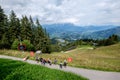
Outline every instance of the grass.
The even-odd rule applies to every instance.
[[[63,60],[68,58],[71,57],[73,59],[72,62],[68,62],[68,65],[71,66],[90,69],[100,70],[107,71],[111,71],[120,72],[120,43],[113,45],[104,47],[104,46],[99,48],[93,49],[89,49],[84,46],[82,50],[80,46],[77,48],[73,50],[65,52],[61,52],[59,53],[55,52],[50,54],[43,54],[39,57],[42,57],[46,59],[51,58],[53,61],[55,57],[58,61],[63,61]],[[9,55],[11,56],[22,57],[22,58],[30,54],[28,53],[30,52],[27,52],[23,53],[19,51],[9,50],[0,50],[0,54]],[[32,59],[34,59],[34,57],[29,58]]]
[[[79,45],[78,48],[81,49],[93,49],[93,46],[89,45]]]
[[[34,65],[23,62],[13,60],[5,59],[0,59],[0,80],[88,80],[84,78],[74,74],[73,73],[65,72],[59,70],[51,69],[38,65]]]

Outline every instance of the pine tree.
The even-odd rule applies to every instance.
[[[10,42],[11,45],[13,43],[15,39],[17,39],[20,34],[20,22],[18,18],[17,18],[15,13],[13,12],[15,11],[11,11],[11,13],[9,19],[9,32],[8,30],[9,34],[10,38],[9,36]]]
[[[2,34],[4,31],[4,27],[3,29],[4,25],[4,19],[5,15],[3,10],[0,5],[0,39],[2,38]]]
[[[32,30],[34,30],[34,28],[35,26],[31,16],[30,16],[29,20],[30,24]]]
[[[4,22],[6,18],[6,14],[5,16],[3,9],[1,7],[0,5],[0,41],[2,37],[2,33],[3,35],[5,31],[5,23]]]
[[[8,29],[8,19],[6,15],[5,15],[3,10],[0,5],[0,48],[4,48],[5,47],[9,48],[9,43],[8,39],[9,41],[8,36],[8,31],[7,33]]]
[[[30,23],[27,17],[25,16],[23,16],[21,20],[21,32],[20,30],[21,33],[20,38],[21,36],[22,40],[31,40],[32,35],[32,31]]]
[[[49,35],[46,30],[45,28],[44,33],[45,33],[44,38],[44,51],[47,53],[51,53],[51,47],[50,43],[51,43]]]
[[[43,36],[43,32],[41,31],[43,31],[38,19],[37,18],[36,22],[35,35],[35,39],[34,43],[35,47],[36,50],[40,50],[38,49],[42,50],[42,44]]]
[[[40,24],[38,18],[36,21],[36,27],[37,25],[36,29],[35,33],[36,31],[35,36],[35,40],[34,44],[36,49],[38,50],[38,49],[42,50],[42,52],[50,53],[51,52],[50,49],[50,41],[49,37],[46,32],[42,27]]]
[[[34,44],[35,36],[36,35],[35,32],[35,25],[33,21],[31,15],[29,19],[31,30],[32,34],[31,35],[31,43]]]

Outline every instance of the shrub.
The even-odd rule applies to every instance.
[[[29,40],[23,40],[22,43],[23,44],[27,47],[26,48],[27,51],[34,50],[34,46],[31,44]]]
[[[11,48],[12,49],[17,50],[18,48],[19,43],[18,39],[15,39],[15,40],[12,45]]]
[[[30,51],[30,50],[34,50],[34,46],[31,44],[29,40],[24,40],[21,42],[23,46],[24,44],[26,48],[25,50]],[[20,43],[17,38],[13,43],[11,47],[11,49],[17,50]]]

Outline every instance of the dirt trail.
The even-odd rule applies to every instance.
[[[58,65],[51,65],[51,66],[47,64],[45,66],[50,68],[57,69],[65,71],[74,73],[80,75],[89,79],[90,80],[120,80],[120,72],[108,72],[102,71],[92,70],[79,68],[71,67],[68,66],[68,67],[60,69]],[[9,56],[0,55],[0,58],[4,58],[16,60],[23,61],[23,59]],[[41,63],[36,63],[36,61],[30,60],[25,61],[31,64],[41,65],[39,64]]]

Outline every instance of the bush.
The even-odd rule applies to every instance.
[[[18,48],[19,43],[18,39],[15,39],[15,40],[12,45],[11,48],[12,49],[17,50]]]
[[[29,51],[34,50],[34,46],[31,44],[29,40],[24,40],[21,42],[23,46],[24,44],[26,48],[25,50]],[[20,43],[17,38],[13,43],[11,47],[11,49],[17,50]]]
[[[22,43],[23,44],[26,46],[26,50],[28,51],[35,50],[34,46],[31,44],[29,40],[23,40]]]

